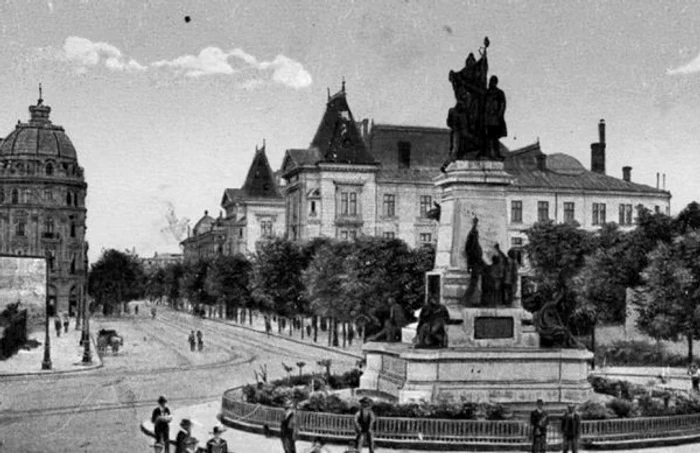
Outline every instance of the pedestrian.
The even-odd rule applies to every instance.
[[[151,310],[152,319],[155,319],[156,317],[156,307],[152,307]]]
[[[361,453],[365,441],[367,442],[370,453],[374,453],[374,443],[373,438],[374,430],[374,426],[376,422],[376,418],[371,408],[372,401],[369,397],[365,397],[360,400],[361,406],[354,418],[354,425],[356,434],[355,447]]]
[[[198,350],[200,353],[203,349],[203,335],[201,331],[199,330],[198,329],[196,334],[197,340],[197,344]]]
[[[206,447],[206,453],[228,453],[227,442],[223,439],[221,437],[222,432],[224,431],[222,427],[218,426],[214,426],[212,433],[213,437],[207,442]]]
[[[195,333],[193,329],[189,335],[188,339],[192,353],[193,352],[195,351],[196,342],[195,337]]]
[[[692,363],[688,371],[688,374],[691,378],[692,390],[695,392],[700,392],[700,372],[697,365],[694,363]]]
[[[56,328],[57,337],[60,337],[62,326],[61,319],[59,314],[58,313],[55,317],[54,322],[55,330]]]
[[[292,400],[287,400],[285,403],[285,414],[280,426],[280,435],[283,447],[284,453],[296,453],[295,443],[297,430],[296,414],[294,408],[294,404]]]
[[[188,418],[183,418],[180,423],[180,428],[181,428],[176,437],[176,446],[175,453],[195,453],[197,450],[197,446],[198,440],[191,436],[192,421]]]
[[[271,331],[271,324],[270,320],[268,316],[265,316],[264,321],[266,334],[269,336]]]
[[[70,322],[69,315],[66,313],[64,313],[63,319],[64,333],[66,333],[67,334],[69,326],[69,320]]]
[[[561,422],[561,427],[563,438],[563,453],[567,453],[570,451],[574,453],[578,453],[578,445],[580,434],[580,415],[576,412],[576,408],[574,404],[568,404],[568,411],[563,416]]]
[[[532,453],[544,453],[547,448],[547,443],[546,438],[548,423],[549,422],[548,415],[544,410],[544,403],[542,399],[538,399],[536,403],[536,409],[531,412],[530,419],[532,443]]]
[[[139,305],[135,305],[135,315],[137,315],[138,317],[139,311]]]
[[[303,452],[306,453],[330,453],[330,452],[324,445],[324,441],[320,438],[318,437],[313,440],[311,447]]]
[[[156,443],[162,443],[164,448],[164,453],[169,453],[169,424],[172,419],[170,409],[166,406],[167,400],[164,395],[158,398],[158,406],[153,411],[151,420],[154,425],[154,432]]]

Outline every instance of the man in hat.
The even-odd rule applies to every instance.
[[[176,437],[176,446],[175,453],[195,453],[198,441],[193,437],[191,435],[192,422],[189,418],[185,418],[181,420],[180,425],[181,428]]]
[[[222,432],[224,431],[223,428],[217,425],[213,429],[212,433],[213,437],[207,442],[206,447],[206,453],[228,453],[227,442],[223,439],[221,437]]]
[[[544,403],[542,399],[538,399],[536,403],[536,409],[531,412],[530,418],[532,442],[532,453],[542,453],[546,452],[547,446],[546,438],[548,422],[548,415],[544,410]]]
[[[356,449],[361,452],[365,439],[367,441],[369,452],[374,453],[373,430],[376,422],[376,418],[371,408],[372,401],[369,397],[365,397],[360,400],[360,409],[356,414],[354,418],[354,423],[356,434]]]
[[[154,425],[154,434],[157,443],[162,443],[164,448],[164,453],[169,453],[169,424],[172,419],[170,409],[166,406],[167,400],[164,396],[160,396],[158,400],[158,406],[153,411],[151,420]]]
[[[561,422],[561,427],[563,438],[563,452],[567,453],[571,451],[574,453],[578,453],[578,444],[580,436],[580,415],[576,412],[576,408],[574,404],[568,404],[568,411],[563,416]]]
[[[296,453],[295,443],[297,427],[296,416],[294,408],[294,404],[292,400],[287,400],[285,403],[285,414],[280,426],[280,435],[284,451],[284,453]]]

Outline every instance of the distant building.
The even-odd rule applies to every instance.
[[[169,253],[161,253],[155,252],[153,257],[143,258],[141,260],[145,270],[147,271],[160,268],[164,268],[169,265],[177,263],[182,262],[183,258],[183,254]]]
[[[255,252],[257,242],[271,236],[284,235],[285,215],[284,199],[279,189],[275,174],[271,168],[264,147],[256,150],[244,184],[241,188],[225,188],[220,204],[226,214],[214,219],[205,211],[204,215],[196,224],[185,240],[181,243],[185,260],[213,257],[219,255],[247,254]]]
[[[426,214],[440,198],[433,182],[449,153],[450,130],[439,128],[370,124],[368,120],[356,123],[350,110],[344,89],[328,99],[325,113],[308,149],[287,149],[280,174],[286,181],[284,192],[286,204],[286,234],[294,240],[304,240],[320,236],[350,239],[362,234],[402,239],[413,247],[436,242],[437,222],[426,218]],[[545,154],[537,143],[511,152],[502,146],[506,170],[515,178],[507,193],[510,248],[522,246],[525,241],[524,231],[538,220],[550,219],[559,222],[577,221],[583,228],[592,230],[608,222],[616,222],[626,229],[636,223],[636,205],[641,205],[658,212],[670,213],[670,192],[631,181],[631,167],[624,166],[621,179],[607,175],[605,165],[605,124],[601,121],[599,128],[599,141],[591,145],[592,167],[588,171],[577,159],[562,153]]]
[[[88,244],[85,240],[86,214],[85,200],[87,189],[83,168],[79,166],[74,146],[62,127],[53,124],[49,117],[51,109],[40,97],[36,105],[29,106],[30,118],[28,123],[18,122],[14,130],[4,140],[0,139],[0,254],[47,256],[49,271],[48,297],[50,314],[55,311],[68,312],[72,315],[77,312],[81,295],[85,294]]]

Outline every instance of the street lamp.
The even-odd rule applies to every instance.
[[[86,291],[86,287],[88,280],[88,262],[84,248],[85,243],[83,236],[83,241],[81,247],[84,262],[83,269],[85,278],[84,279],[83,285],[81,285],[82,290],[81,293],[83,305],[83,330],[82,335],[84,339],[84,350],[82,360],[82,364],[92,364],[92,359],[90,345],[89,318],[89,314]]]
[[[52,363],[50,355],[50,339],[49,316],[49,277],[50,255],[47,249],[46,254],[46,283],[45,306],[45,331],[44,354],[44,358],[42,362],[42,370],[52,370]]]

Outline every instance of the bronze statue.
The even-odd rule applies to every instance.
[[[548,346],[557,348],[585,348],[582,344],[578,342],[571,332],[561,319],[557,307],[562,302],[564,297],[563,292],[555,295],[554,300],[547,303],[538,311],[535,313],[533,321],[543,343]]]
[[[434,298],[430,298],[428,303],[421,310],[417,330],[417,334],[414,340],[415,348],[443,348],[447,347],[447,337],[446,326],[450,321],[449,313],[446,307],[442,305]]]
[[[468,271],[470,275],[470,282],[466,292],[467,305],[477,304],[487,306],[511,305],[515,293],[513,289],[517,283],[517,263],[505,255],[500,249],[498,244],[493,245],[496,252],[492,257],[490,266],[483,259],[483,252],[479,243],[478,218],[474,217],[472,227],[466,239],[465,250]]]
[[[432,220],[440,221],[441,213],[441,206],[438,202],[433,202],[434,208],[431,209],[426,212],[425,217]]]
[[[382,330],[368,339],[370,341],[401,342],[401,329],[407,325],[407,319],[403,309],[396,301],[394,298],[389,298],[388,302],[390,306],[389,316],[385,322]]]
[[[450,162],[456,160],[501,160],[499,139],[507,134],[504,116],[506,103],[504,92],[497,87],[498,79],[492,75],[487,87],[487,78],[488,68],[487,49],[490,44],[488,38],[484,38],[484,46],[480,51],[480,57],[478,61],[471,52],[466,60],[464,68],[457,72],[450,70],[449,79],[453,87],[456,104],[448,113],[447,124],[451,131],[450,156],[441,169],[443,172]]]

